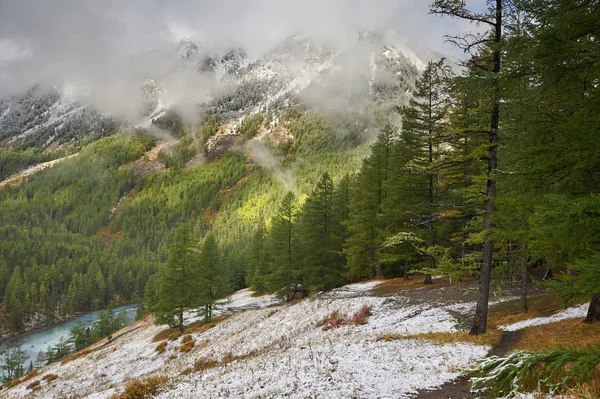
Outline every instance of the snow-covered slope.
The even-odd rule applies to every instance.
[[[41,389],[33,393],[32,397],[109,398],[123,387],[129,379],[163,375],[169,378],[168,388],[157,397],[162,398],[276,398],[284,396],[295,398],[315,397],[326,398],[354,397],[369,398],[400,398],[425,388],[434,388],[457,377],[461,370],[487,354],[489,347],[466,344],[437,345],[423,340],[401,339],[387,341],[380,338],[382,334],[406,335],[429,332],[455,331],[456,321],[442,304],[415,303],[400,295],[376,297],[369,291],[376,283],[370,285],[345,287],[313,299],[307,299],[295,304],[277,304],[273,297],[253,298],[247,290],[232,296],[227,306],[233,311],[254,308],[238,312],[210,329],[190,333],[196,345],[188,352],[179,351],[183,338],[167,342],[166,352],[158,354],[151,339],[164,328],[154,326],[150,319],[137,322],[116,334],[112,343],[100,342],[92,353],[63,365],[57,364],[46,367],[37,378],[1,393],[8,398],[21,398],[31,394],[28,384],[40,380]],[[351,324],[325,331],[318,324],[334,311],[351,316],[365,306],[372,307],[373,314],[364,325]],[[59,378],[47,384],[43,377],[53,373]],[[193,367],[213,362],[213,368]]]

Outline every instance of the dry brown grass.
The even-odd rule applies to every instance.
[[[35,369],[31,371],[21,379],[21,382],[25,382],[41,374],[41,372],[37,369]]]
[[[554,295],[549,293],[529,297],[528,305],[529,311],[526,313],[522,313],[521,306],[521,299],[517,299],[497,304],[491,306],[488,320],[488,324],[493,327],[511,324],[525,320],[538,317],[546,317],[556,313],[564,309],[564,302]]]
[[[150,377],[143,380],[137,379],[130,380],[126,385],[124,390],[121,394],[113,395],[110,399],[144,399],[152,397],[157,394],[163,389],[167,382],[166,378],[162,376],[157,376],[155,377]]]
[[[215,317],[209,322],[203,321],[198,321],[191,324],[185,329],[185,334],[197,333],[198,334],[202,333],[208,330],[213,328],[220,323],[228,318],[230,316],[221,316]]]
[[[39,387],[40,383],[40,380],[37,380],[33,382],[26,386],[28,387],[25,388],[29,389],[33,389],[37,387]]]
[[[529,327],[524,329],[520,340],[517,344],[514,349],[537,351],[541,351],[559,345],[575,349],[582,349],[593,344],[600,344],[600,326],[598,323],[594,324],[586,324],[582,323],[583,318],[575,318],[538,326]]]
[[[423,275],[411,275],[409,280],[404,280],[401,278],[397,278],[384,281],[372,289],[375,296],[379,296],[386,295],[408,290],[412,290],[432,285],[423,284],[425,276]],[[450,286],[450,282],[448,278],[433,279],[433,286],[438,287]],[[467,281],[465,278],[463,281]]]
[[[58,377],[56,374],[48,374],[44,376],[43,375],[42,380],[44,380],[48,383],[49,383],[59,378]]]
[[[155,349],[156,352],[160,354],[165,352],[168,344],[167,343],[166,341],[163,341],[159,343]]]
[[[263,293],[257,292],[253,292],[251,295],[252,298],[259,298],[265,296],[265,294]]]
[[[195,345],[195,340],[190,336],[192,335],[185,335],[183,339],[182,340],[182,344],[180,348],[178,349],[182,352],[189,352],[193,349]]]
[[[92,352],[91,348],[86,348],[74,354],[69,356],[61,361],[61,365],[63,365],[77,359],[85,356]]]
[[[407,339],[425,339],[436,344],[459,343],[457,342],[470,343],[480,345],[498,346],[501,340],[503,333],[497,330],[489,330],[484,334],[473,336],[469,335],[467,331],[453,332],[427,333],[404,336],[395,334],[384,334],[379,336],[379,339],[385,341]]]
[[[175,331],[169,335],[167,339],[170,341],[174,341],[178,339],[184,334],[180,331]]]

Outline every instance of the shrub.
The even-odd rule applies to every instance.
[[[25,382],[39,375],[40,373],[41,372],[37,369],[35,369],[31,371],[21,379],[21,382]]]
[[[37,380],[33,382],[26,386],[28,387],[25,388],[29,389],[32,389],[39,386],[41,381]]]
[[[596,368],[600,361],[600,345],[592,345],[580,350],[572,349],[559,346],[543,352],[516,351],[505,357],[492,356],[480,362],[478,368],[471,372],[471,385],[473,389],[486,389],[489,393],[502,396],[517,390],[524,391],[540,390],[545,393],[555,394],[564,392],[570,388],[576,388],[590,383],[595,391],[595,395],[600,394],[600,388],[597,384],[599,376]]]
[[[155,377],[150,377],[143,380],[137,379],[132,380],[127,383],[124,390],[121,394],[113,395],[111,399],[146,399],[158,394],[167,382],[166,378],[162,376],[157,376]]]
[[[372,315],[372,309],[370,306],[364,305],[362,308],[353,315],[350,321],[356,325],[363,325],[367,323],[367,321],[368,317]]]
[[[322,327],[323,331],[326,331],[337,328],[348,323],[347,314],[340,314],[339,310],[335,310],[332,312],[317,324],[317,327]]]

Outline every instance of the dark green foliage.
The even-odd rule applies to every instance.
[[[80,323],[71,329],[69,339],[73,346],[74,351],[77,352],[94,343],[100,339],[108,336],[124,327],[127,323],[127,317],[124,310],[116,314],[111,309],[100,312],[98,319],[90,327],[83,323]],[[65,353],[62,357],[66,357]]]
[[[8,382],[14,379],[22,377],[25,374],[23,365],[28,356],[18,347],[15,348],[5,344],[0,350],[0,358],[2,361],[2,366],[0,366],[0,370],[2,370],[2,382]]]
[[[198,298],[197,305],[204,308],[202,312],[207,320],[211,320],[216,304],[216,300],[221,298],[229,292],[228,281],[228,273],[225,269],[225,265],[222,261],[219,248],[216,240],[214,234],[208,234],[203,243],[200,251],[200,255],[195,262],[199,262],[198,273]]]
[[[272,220],[270,233],[266,241],[268,255],[265,258],[268,263],[265,262],[268,268],[258,267],[255,272],[255,279],[259,282],[264,281],[264,286],[268,291],[277,292],[286,297],[288,301],[292,298],[292,287],[302,283],[301,278],[299,252],[299,234],[297,230],[297,200],[294,193],[287,192],[280,204],[279,210]]]
[[[205,299],[205,293],[200,294],[199,280],[201,276],[199,265],[194,260],[194,255],[192,251],[192,243],[189,230],[184,224],[176,229],[174,239],[170,249],[167,263],[161,268],[159,276],[159,288],[157,294],[157,302],[152,309],[155,316],[156,324],[167,324],[171,327],[178,327],[183,333],[183,314],[185,309],[197,305],[199,301]]]
[[[49,161],[63,156],[63,152],[52,152],[54,153],[41,152],[34,148],[29,148],[25,150],[12,150],[0,148],[0,181],[1,181],[18,172],[25,169],[30,166],[40,163]]]
[[[185,124],[183,119],[180,114],[173,110],[174,109],[169,109],[165,114],[159,117],[152,120],[152,123],[156,126],[169,132],[175,137],[179,138],[185,135]]]
[[[337,198],[334,184],[328,173],[324,173],[303,205],[299,225],[300,234],[303,252],[302,260],[303,264],[302,272],[306,286],[313,290],[328,290],[343,284],[345,280],[345,263],[341,255],[344,233],[342,225],[348,212],[344,205],[344,198]]]
[[[253,138],[258,132],[258,130],[262,124],[264,119],[264,114],[258,114],[245,117],[238,127],[237,132],[246,138],[249,139]]]
[[[597,374],[596,367],[600,362],[600,346],[593,345],[584,349],[577,350],[561,347],[538,353],[522,351],[516,351],[505,357],[491,357],[481,362],[478,368],[471,373],[471,389],[485,389],[488,395],[503,396],[510,394],[517,390],[528,391],[539,389],[543,392],[558,394],[583,383],[590,383]]]
[[[21,187],[11,187],[0,190],[0,221],[0,291],[6,305],[13,310],[12,329],[21,329],[24,322],[34,313],[40,314],[50,321],[58,314],[62,315],[105,307],[110,301],[125,302],[136,292],[141,295],[147,278],[154,268],[148,253],[131,254],[129,247],[124,243],[106,246],[92,236],[111,220],[111,209],[135,183],[131,172],[119,169],[120,165],[140,158],[153,143],[149,138],[135,135],[124,135],[99,141],[85,147],[77,156],[37,174]]]

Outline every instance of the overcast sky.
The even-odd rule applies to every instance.
[[[0,97],[23,90],[35,82],[46,81],[88,81],[97,86],[119,86],[123,82],[158,73],[166,67],[162,53],[183,37],[192,37],[218,50],[233,44],[243,46],[251,56],[256,56],[289,35],[299,32],[303,32],[324,40],[341,41],[363,29],[380,30],[393,29],[402,33],[409,40],[442,52],[458,56],[456,50],[443,43],[443,36],[468,28],[457,21],[428,15],[428,0],[0,0]],[[468,3],[481,9],[486,0],[473,0]]]

